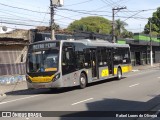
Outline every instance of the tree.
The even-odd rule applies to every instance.
[[[76,30],[81,31],[91,32],[100,33],[108,34],[110,33],[112,28],[111,27],[111,22],[109,20],[102,17],[94,16],[88,16],[90,17],[81,18],[80,20],[76,20],[69,25],[67,29],[67,30],[72,31]]]
[[[127,29],[126,31],[125,26],[129,25],[123,21],[122,21],[119,19],[115,21],[115,30],[116,36],[121,37],[121,33],[123,32],[127,32]]]
[[[152,17],[148,18],[148,22],[145,26],[144,31],[145,34],[149,34],[150,32],[150,21],[151,23],[151,30],[154,35],[160,34],[160,7],[156,9],[158,10],[155,12],[154,11]]]
[[[134,35],[132,32],[125,30],[121,33],[121,36],[119,37],[126,38],[133,38],[133,34]]]

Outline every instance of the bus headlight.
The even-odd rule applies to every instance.
[[[32,82],[28,75],[26,75],[26,81],[28,81],[29,83],[33,83]]]
[[[53,81],[55,81],[60,78],[60,73],[57,74],[53,77]]]

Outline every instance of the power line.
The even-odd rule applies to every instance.
[[[140,11],[136,13],[124,20],[122,21],[125,21],[129,19],[138,14],[141,12],[142,12],[144,11]]]
[[[61,8],[58,10],[68,10],[73,11],[71,10],[75,11],[79,12],[77,11],[82,12],[106,12],[111,13],[113,12],[107,11],[97,11],[91,10],[93,11],[81,10],[77,10],[69,9]],[[120,11],[123,12],[135,12],[144,11],[142,12],[147,11],[152,11],[157,9],[148,9],[144,10],[131,11],[127,10],[129,11]]]
[[[105,0],[101,0],[101,1],[109,6],[112,6],[105,1]],[[109,1],[109,3],[110,3],[110,2]]]
[[[116,7],[120,7],[121,6],[117,3],[116,3],[111,0],[113,5],[113,3],[114,3],[118,6]],[[104,0],[106,1],[110,3],[108,0]],[[118,0],[117,2],[119,2]],[[127,10],[128,10],[128,9],[127,8]],[[121,10],[121,12],[122,12],[122,11]]]
[[[157,9],[147,9],[143,10],[131,11],[127,10],[129,11],[121,11],[124,12],[135,12],[144,11],[142,12],[148,11],[152,11]]]
[[[35,25],[27,24],[19,23],[9,22],[5,21],[1,21],[1,23],[14,25],[27,26],[37,27]]]
[[[4,13],[5,15],[8,14],[8,15],[20,18],[25,18],[26,20],[26,18],[28,19],[32,18],[31,17],[36,19],[41,17],[40,16],[39,14],[27,14],[23,12],[15,12],[4,9],[0,9],[1,13],[0,11],[0,15]],[[22,17],[22,15],[23,15],[23,16]],[[26,17],[24,17],[24,16],[25,16]],[[28,18],[28,17],[29,17],[30,18]]]
[[[24,5],[24,2],[20,1],[22,2],[18,1],[12,0],[9,0],[9,2],[14,3],[15,5],[15,3],[19,4]],[[26,5],[30,7],[34,7],[35,9],[35,5],[34,5],[31,3],[27,2],[26,4],[25,2],[25,7]],[[38,8],[45,9],[41,7],[39,7],[41,6],[36,6],[37,9]]]
[[[93,1],[94,0],[88,0],[86,1],[85,1],[73,4],[67,5],[64,6],[69,6],[78,5],[86,3]]]
[[[142,12],[155,10],[157,9],[150,9],[144,10],[130,11],[127,9],[127,11],[120,11],[125,13],[136,12]],[[137,19],[148,19],[141,16],[139,17],[132,17],[138,14],[137,13],[133,15],[129,14],[132,16],[127,17],[127,18],[125,21],[130,18]],[[111,4],[117,4],[118,6],[120,5],[116,3],[111,0],[113,3]],[[126,17],[121,16],[121,18],[126,18]],[[104,0],[106,1],[110,3],[108,0]],[[118,17],[120,17],[119,15]],[[117,2],[118,2],[118,1],[117,0]]]
[[[94,11],[95,11],[103,8],[107,6],[105,5],[106,6],[102,6],[98,8],[91,10]],[[70,16],[68,17],[72,17],[84,15],[85,14],[79,14]],[[56,19],[59,20],[61,19]]]
[[[113,4],[115,4],[118,6],[116,7],[120,7],[119,4],[116,3],[111,0],[112,2],[112,3],[107,0],[103,1],[105,0],[100,0],[103,2],[107,4],[109,3],[112,4],[111,8],[112,6],[112,10],[113,8]],[[121,0],[117,1],[118,2]],[[108,3],[106,3],[107,1]]]
[[[24,21],[29,22],[33,22],[37,23],[42,22],[43,23],[47,23],[49,22],[45,22],[34,20],[29,20],[23,19],[19,19],[8,17],[6,17],[2,16],[4,17],[0,16],[1,20],[4,20],[2,19],[6,20],[11,19],[9,20],[14,20],[24,22]]]
[[[32,12],[39,13],[47,13],[45,12],[36,11],[32,10],[23,8],[12,6],[1,3],[0,4],[0,5],[12,8],[17,9],[19,9]],[[48,12],[47,14],[49,14]]]
[[[105,16],[109,17],[113,17],[110,15],[106,15],[94,14],[86,12],[80,12],[75,10],[65,9],[66,11],[70,11],[78,13],[86,14],[91,15],[95,15],[105,17],[103,16],[107,17]],[[130,17],[124,16],[115,16],[115,17],[128,18],[141,19],[148,19],[143,17],[138,17],[128,16]],[[60,17],[66,18],[72,20],[77,20],[69,17],[68,17],[56,14],[58,16],[62,16]],[[146,11],[144,10],[140,10],[142,11],[137,11],[139,12]],[[59,10],[61,10],[60,8]],[[136,14],[137,14],[137,13],[136,12]],[[135,16],[135,15],[134,14],[134,16]]]
[[[106,16],[111,17],[107,15],[93,14],[95,13],[83,12],[75,10],[67,9],[57,9],[60,10],[64,10],[73,12],[85,14],[89,15],[93,15],[102,16]]]
[[[63,8],[61,8],[57,10],[64,10],[71,11],[76,12],[74,11],[79,12],[89,12],[87,13],[92,12],[104,12],[107,13],[105,12],[109,13],[113,13],[109,11],[98,11],[90,10],[92,11],[82,10],[76,10]]]
[[[45,13],[43,20],[41,21],[39,27],[43,22],[44,24],[44,21],[46,17],[47,14]],[[47,12],[49,9],[48,7]]]
[[[57,14],[55,15],[65,18],[72,20],[76,20],[77,19],[72,19],[72,18],[61,15]]]
[[[17,17],[19,18],[17,19],[22,18],[29,21],[36,21],[25,17],[24,17],[10,13],[6,12],[2,12],[6,14],[5,15],[7,14],[13,18],[9,18],[9,16],[8,18],[12,20],[13,19],[14,19],[13,16],[16,17]],[[3,15],[3,17],[4,17],[4,16]],[[6,17],[6,18],[7,18],[7,17]]]

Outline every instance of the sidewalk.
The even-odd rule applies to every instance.
[[[25,80],[25,75],[7,75],[3,76],[0,76],[0,97],[3,96],[5,96],[5,93],[8,92],[14,91],[27,89],[26,78]]]
[[[5,96],[5,93],[10,92],[21,90],[23,90],[27,89],[27,83],[24,81],[14,84],[6,85],[0,85],[0,97],[3,96]]]
[[[135,70],[142,70],[154,68],[160,68],[160,63],[155,63],[155,65],[154,63],[152,67],[149,63],[149,65],[145,65],[133,66],[132,69]]]

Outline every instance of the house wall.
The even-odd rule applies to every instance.
[[[0,64],[12,64],[16,62],[17,58],[21,56],[21,53],[24,48],[24,46],[20,45],[0,45]]]
[[[25,67],[25,61],[24,59],[26,58],[21,59],[22,53],[23,55],[22,51],[23,51],[25,46],[23,45],[0,45],[0,75],[8,75],[23,74],[24,76],[26,68]],[[24,58],[24,55],[23,56]]]

